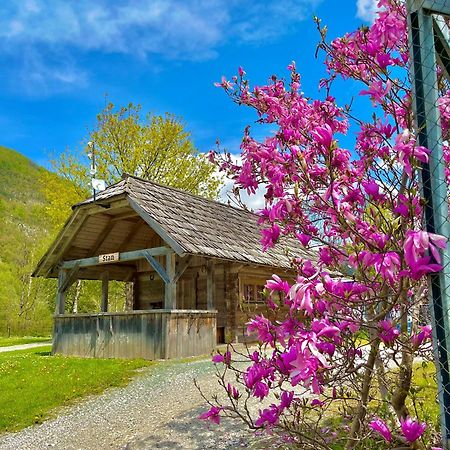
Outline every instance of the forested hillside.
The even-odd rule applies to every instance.
[[[17,335],[47,335],[51,333],[56,289],[56,281],[30,277],[33,270],[70,214],[72,205],[88,196],[89,191],[63,177],[40,167],[16,151],[0,146],[0,336]],[[67,312],[91,312],[99,309],[101,283],[96,281],[78,281],[67,291],[66,304]],[[110,311],[123,310],[125,302],[125,283],[110,282]]]
[[[43,176],[49,173],[19,153],[0,146],[0,334],[32,334],[49,332],[51,327],[51,315],[54,287],[54,282],[46,280],[31,280],[30,275],[37,261],[48,244],[53,232],[45,210],[46,200],[41,186]]]

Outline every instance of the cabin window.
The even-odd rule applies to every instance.
[[[266,289],[266,296],[264,293],[266,281],[269,277],[263,279],[259,278],[247,277],[240,278],[241,300],[242,304],[265,305],[267,304],[267,296],[268,292]],[[279,292],[274,292],[271,297],[273,301],[279,303],[284,299],[284,295],[282,293],[280,298]]]
[[[263,294],[264,288],[264,284],[251,284],[243,283],[243,297],[245,302],[247,303],[262,304],[266,301]]]

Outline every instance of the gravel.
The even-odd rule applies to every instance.
[[[251,446],[252,436],[241,424],[225,419],[218,429],[212,425],[209,430],[204,422],[197,419],[198,415],[206,409],[205,403],[193,383],[193,378],[197,379],[207,397],[221,391],[214,374],[214,368],[209,359],[189,362],[162,362],[152,367],[141,369],[141,373],[127,387],[111,389],[99,396],[89,398],[73,406],[64,408],[59,411],[58,417],[16,433],[10,433],[0,436],[0,450],[38,450],[42,449],[77,450],[121,449],[126,450],[162,449],[215,449],[219,450],[243,448]]]

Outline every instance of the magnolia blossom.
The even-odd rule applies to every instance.
[[[404,244],[404,254],[405,260],[410,269],[409,274],[413,279],[418,279],[428,273],[438,271],[442,269],[441,262],[441,258],[439,254],[439,249],[443,249],[446,247],[447,239],[443,236],[438,235],[426,232],[427,231],[415,231],[409,230],[406,234],[406,238]],[[432,257],[425,255],[429,250],[430,252],[436,262],[433,262]]]
[[[431,325],[420,326],[420,331],[416,334],[415,334],[411,337],[411,341],[414,346],[415,347],[419,347],[423,342],[432,338],[432,329]]]
[[[424,432],[426,428],[426,423],[420,423],[417,421],[413,421],[409,416],[405,419],[401,418],[400,420],[402,432],[408,442],[412,443],[421,437]]]
[[[378,323],[379,330],[379,334],[378,334],[380,338],[385,344],[390,345],[394,342],[397,337],[399,336],[400,332],[395,326],[392,321],[393,320],[383,320]]]
[[[212,362],[216,364],[223,363],[226,365],[230,365],[231,361],[231,352],[227,351],[223,354],[218,353],[212,357]]]
[[[269,310],[249,319],[246,330],[259,339],[261,347],[232,360],[225,353],[212,358],[223,370],[236,376],[237,386],[223,383],[229,402],[227,412],[236,408],[241,394],[257,400],[275,399],[255,415],[242,409],[235,416],[248,418],[247,422],[275,433],[278,429],[299,430],[294,439],[317,434],[323,443],[348,434],[348,443],[354,443],[364,436],[368,426],[388,443],[393,440],[389,426],[379,418],[369,419],[366,413],[380,376],[390,392],[395,392],[402,379],[394,368],[406,353],[404,371],[412,370],[415,356],[430,350],[422,344],[431,339],[431,326],[419,326],[413,312],[422,300],[417,293],[428,274],[441,270],[441,252],[446,246],[447,238],[421,230],[423,215],[419,169],[429,158],[429,150],[418,145],[412,105],[405,3],[399,0],[379,0],[374,23],[327,43],[323,29],[321,47],[326,53],[327,78],[320,82],[325,94],[314,100],[303,92],[295,63],[290,64],[288,77],[272,76],[268,84],[252,87],[241,67],[230,83],[224,78],[219,84],[235,102],[254,109],[257,115],[256,125],[245,129],[241,144],[241,163],[234,162],[229,153],[215,157],[220,168],[235,180],[235,186],[252,194],[263,185],[265,205],[258,215],[263,252],[275,248],[284,252],[297,272],[295,277],[273,275],[266,283]],[[331,94],[334,80],[339,77],[361,85],[361,95],[368,95],[376,108],[367,120],[354,117],[351,106],[340,106]],[[348,429],[328,427],[325,434],[323,421],[302,421],[313,406],[317,415],[329,407],[343,406],[341,392],[348,391],[359,411],[353,411]],[[439,102],[447,180],[450,184],[450,92],[444,92]],[[432,445],[424,436],[425,425],[408,417],[401,422],[401,431],[410,444],[422,436],[426,449]],[[401,405],[380,395],[378,399],[382,407],[401,417],[405,407],[414,402],[414,376]],[[402,317],[412,316],[414,333],[408,344],[405,332],[392,352],[384,348],[396,344],[401,332],[390,318],[398,314]],[[259,123],[273,131],[267,138],[257,139],[251,132]],[[362,345],[355,332],[371,334],[375,330],[378,338]],[[356,135],[355,148],[344,149],[342,134]],[[310,400],[294,398],[293,389],[311,396]],[[247,365],[232,367],[241,358],[246,359]],[[379,362],[385,366],[384,375],[374,366]],[[216,420],[219,412],[211,409],[208,416]]]
[[[220,412],[224,409],[220,407],[212,406],[209,410],[203,413],[199,416],[199,419],[207,421],[209,421],[218,425],[220,424]]]
[[[369,423],[369,427],[373,430],[378,433],[384,438],[386,442],[391,442],[392,438],[392,437],[391,433],[386,423],[381,419],[377,417]]]

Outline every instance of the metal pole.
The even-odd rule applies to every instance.
[[[441,129],[438,107],[438,93],[436,69],[436,54],[431,11],[424,9],[417,0],[408,0],[409,37],[413,79],[413,103],[415,114],[418,144],[427,148],[431,151],[428,163],[421,165],[422,191],[426,203],[424,209],[426,230],[431,233],[436,233],[450,238],[450,228],[447,195],[447,186],[444,169]],[[450,326],[449,314],[450,308],[450,251],[448,246],[442,253],[443,271],[429,276],[429,297],[432,320],[434,350],[436,363],[443,449],[449,449],[450,435],[450,374],[449,370]]]

